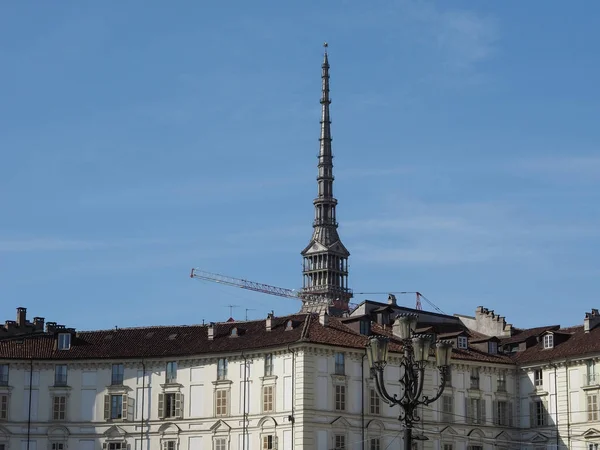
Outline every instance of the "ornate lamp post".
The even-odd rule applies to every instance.
[[[391,406],[400,405],[399,419],[404,425],[404,450],[411,450],[412,444],[412,424],[420,420],[417,411],[419,405],[428,405],[436,401],[443,393],[445,386],[452,354],[452,344],[445,341],[435,342],[436,358],[436,365],[440,373],[441,381],[436,395],[432,398],[422,394],[424,382],[425,364],[429,357],[429,351],[433,344],[431,335],[414,335],[418,318],[417,314],[401,314],[396,319],[394,326],[394,333],[402,340],[404,353],[400,366],[400,394],[389,395],[384,382],[384,369],[387,363],[388,347],[389,341],[387,337],[381,336],[374,336],[370,338],[366,348],[370,367],[371,375],[375,380],[377,392],[384,401]]]

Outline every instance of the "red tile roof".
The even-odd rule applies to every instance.
[[[531,337],[535,337],[540,335],[544,332],[550,330],[557,330],[561,327],[558,325],[553,325],[549,326],[545,326],[527,329],[517,329],[513,328],[514,334],[509,337],[501,338],[501,345],[508,344],[519,343],[524,342]]]

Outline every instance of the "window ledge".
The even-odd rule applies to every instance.
[[[230,380],[216,380],[218,381],[213,381],[212,384],[218,387],[221,386],[229,386],[234,383]]]
[[[133,390],[131,387],[124,385],[109,385],[105,388],[109,394],[125,394]]]
[[[337,384],[346,384],[347,382],[348,376],[344,375],[335,374],[331,374],[332,381]]]
[[[162,384],[158,385],[164,390],[162,391],[179,391],[182,387],[183,389],[183,385],[178,383],[164,383],[166,384]]]

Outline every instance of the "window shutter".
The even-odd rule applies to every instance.
[[[121,416],[123,420],[127,420],[128,418],[128,396],[126,395],[122,395],[122,416]]]
[[[473,420],[471,404],[471,399],[467,398],[465,398],[465,405],[466,419],[466,423],[472,423]]]
[[[498,401],[494,400],[491,402],[493,403],[492,408],[492,421],[494,425],[498,425],[500,421],[499,413],[498,408]]]
[[[110,397],[109,395],[105,395],[104,398],[104,420],[106,420],[110,419]]]
[[[542,422],[543,426],[544,426],[548,425],[549,421],[549,410],[547,401],[543,401],[542,405],[543,409],[542,418]]]
[[[158,417],[162,419],[163,417],[164,419],[164,395],[163,393],[159,393],[158,406]]]
[[[175,417],[182,418],[182,404],[183,398],[182,400],[183,395],[179,392],[175,394]]]
[[[507,411],[508,419],[508,425],[512,427],[513,425],[513,404],[512,402],[508,402],[507,409],[508,407],[508,413]]]
[[[480,417],[480,423],[484,425],[486,424],[486,400],[484,399],[480,399],[480,412],[481,410]]]
[[[534,428],[535,426],[535,402],[531,401],[529,405],[530,415],[529,421],[530,423],[530,428]]]

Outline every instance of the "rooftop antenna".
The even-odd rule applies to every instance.
[[[233,308],[237,308],[240,306],[236,305],[231,305],[231,304],[229,305],[225,305],[225,307],[228,307],[230,312],[229,314],[232,319],[233,317]]]
[[[246,308],[245,311],[245,320],[248,321],[248,311],[255,311],[255,309],[251,308]]]

